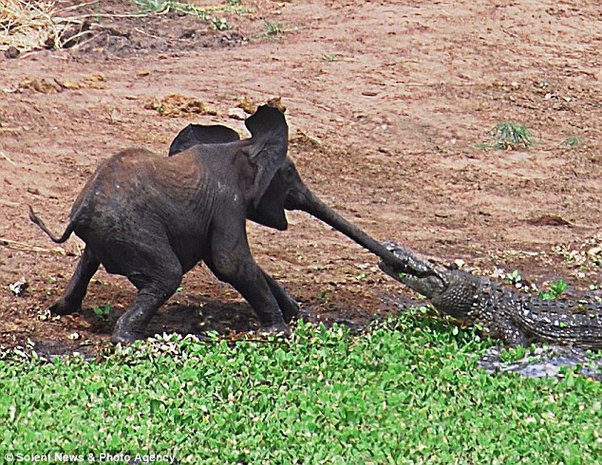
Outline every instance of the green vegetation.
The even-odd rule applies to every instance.
[[[505,363],[510,363],[518,361],[524,359],[528,355],[532,354],[535,346],[528,348],[522,346],[513,347],[504,349],[500,354],[500,360]]]
[[[527,379],[512,375],[490,376],[477,367],[477,359],[492,342],[481,340],[473,330],[464,331],[441,320],[428,319],[420,308],[377,325],[357,337],[339,325],[330,329],[299,323],[292,338],[230,342],[211,334],[206,341],[169,335],[131,347],[119,348],[101,361],[85,361],[78,357],[56,359],[51,363],[18,351],[0,363],[0,451],[22,452],[62,451],[76,454],[170,452],[180,463],[227,464],[242,463],[265,464],[334,464],[554,463],[593,464],[602,454],[602,384],[568,372],[564,380]]]
[[[93,308],[93,312],[98,318],[103,319],[107,319],[110,314],[113,308],[109,305],[111,304],[106,304],[101,307],[97,306]]]
[[[493,128],[490,132],[494,139],[494,143],[492,144],[483,142],[475,145],[477,148],[484,149],[493,148],[505,150],[514,150],[520,147],[529,148],[533,143],[532,133],[522,124],[508,121],[500,123]]]
[[[539,297],[545,300],[552,300],[556,298],[564,292],[565,292],[568,287],[568,285],[563,279],[559,279],[554,282],[549,284],[550,290],[543,292],[539,292]]]
[[[523,282],[523,278],[519,270],[515,270],[511,272],[513,273],[507,273],[503,278],[504,282],[508,283],[506,284],[511,284],[517,287],[522,287]]]
[[[341,55],[337,53],[333,53],[329,54],[326,54],[322,55],[322,59],[323,61],[332,62],[340,61],[341,57]]]
[[[235,2],[229,1],[224,5],[220,6],[202,7],[189,3],[181,2],[173,0],[132,0],[138,7],[142,13],[147,14],[151,13],[158,14],[165,14],[171,12],[194,16],[202,20],[210,21],[215,28],[221,31],[231,29],[231,26],[226,19],[214,15],[220,13],[227,13],[246,14],[250,9],[240,6],[241,1]]]
[[[484,142],[480,142],[476,144],[475,143],[475,147],[479,149],[484,150],[491,148],[491,144]]]
[[[573,149],[578,147],[582,145],[583,141],[583,138],[579,136],[571,136],[563,140],[562,145],[564,147],[569,149]]]
[[[492,129],[491,133],[495,140],[494,147],[500,149],[511,149],[513,150],[520,146],[527,148],[533,144],[532,135],[528,129],[523,124],[507,121],[509,122],[503,122],[497,125]]]
[[[275,37],[283,33],[284,31],[284,27],[282,24],[269,22],[270,21],[265,21],[264,24],[264,34],[267,36]]]
[[[132,0],[139,8],[142,12],[146,13],[150,12],[157,13],[162,13],[168,11],[170,7],[173,2],[168,0]]]
[[[231,29],[231,26],[228,21],[224,18],[221,18],[215,17],[213,18],[212,19],[212,23],[215,29],[221,31],[227,30]]]
[[[331,298],[329,293],[327,292],[329,291],[323,290],[325,291],[321,291],[318,295],[318,299],[323,303],[326,304],[330,302]]]

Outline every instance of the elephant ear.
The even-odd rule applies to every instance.
[[[288,229],[288,222],[285,213],[285,204],[288,188],[285,184],[283,177],[277,172],[269,186],[266,192],[261,199],[256,208],[250,205],[246,216],[251,220],[262,225],[282,231]]]
[[[232,129],[222,125],[207,125],[189,124],[175,137],[170,146],[169,151],[169,157],[183,151],[195,145],[202,144],[217,144],[233,142],[240,140],[239,134]]]
[[[283,114],[277,109],[263,104],[255,113],[244,122],[252,136],[250,143],[245,149],[251,163],[255,168],[255,175],[253,185],[253,207],[258,207],[274,176],[286,159],[288,144],[288,127]]]

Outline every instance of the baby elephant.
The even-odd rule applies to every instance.
[[[263,272],[253,259],[248,245],[245,224],[248,209],[257,207],[276,173],[287,157],[288,128],[283,115],[276,109],[263,106],[245,122],[253,138],[229,143],[199,145],[174,157],[159,157],[144,149],[131,149],[120,152],[100,165],[77,198],[71,210],[70,221],[61,237],[54,236],[30,207],[30,219],[57,243],[65,242],[73,231],[85,242],[86,246],[74,274],[63,295],[50,309],[55,314],[68,314],[79,310],[90,280],[101,263],[108,272],[126,276],[139,290],[132,306],[119,318],[112,336],[112,342],[129,343],[144,337],[144,328],[157,309],[176,291],[184,274],[202,259],[218,278],[232,284],[246,299],[256,312],[265,331],[276,333],[290,333],[287,324],[298,312],[298,305],[273,278]]]
[[[57,314],[72,313],[80,309],[89,282],[101,263],[108,272],[124,275],[138,288],[138,294],[133,304],[118,321],[112,338],[114,342],[128,343],[143,337],[145,325],[156,311],[176,290],[184,274],[202,259],[218,278],[233,285],[253,307],[265,331],[289,334],[288,322],[298,313],[298,305],[274,279],[260,269],[250,253],[246,232],[246,219],[280,231],[289,227],[284,209],[305,211],[330,225],[397,268],[408,266],[378,242],[323,203],[302,181],[292,160],[287,156],[288,128],[283,114],[275,108],[261,106],[245,123],[253,137],[241,141],[236,132],[226,127],[190,125],[179,134],[172,144],[169,157],[160,157],[142,149],[126,150],[103,162],[81,192],[72,209],[68,226],[61,237],[55,237],[30,208],[30,219],[56,242],[65,242],[73,231],[87,244],[75,272],[62,297],[50,309]]]

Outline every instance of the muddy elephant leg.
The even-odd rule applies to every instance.
[[[217,227],[212,238],[210,256],[205,261],[214,274],[221,280],[230,284],[247,300],[256,313],[262,326],[262,330],[268,332],[290,334],[290,330],[285,322],[284,317],[277,300],[269,286],[265,274],[254,260],[249,249],[244,232],[244,225],[237,231],[233,228],[221,230]],[[280,290],[276,291],[280,294]]]
[[[128,344],[143,338],[146,325],[158,309],[169,297],[175,293],[181,282],[183,273],[179,262],[174,255],[165,254],[150,262],[144,267],[142,272],[135,272],[128,275],[128,279],[138,288],[138,294],[132,306],[117,320],[111,340],[114,343]]]
[[[285,322],[289,323],[291,320],[299,314],[299,305],[286,291],[284,287],[280,284],[271,276],[262,270],[263,275],[282,312]]]
[[[86,247],[78,263],[75,271],[61,298],[55,304],[50,307],[51,312],[58,315],[64,315],[76,312],[81,309],[81,305],[86,294],[89,282],[101,264],[89,247]]]

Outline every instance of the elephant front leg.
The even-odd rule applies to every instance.
[[[290,312],[292,304],[284,291],[272,278],[268,278],[254,260],[250,251],[246,235],[244,209],[231,215],[221,215],[212,226],[212,233],[209,239],[210,251],[205,261],[212,271],[219,279],[232,285],[250,304],[258,316],[264,332],[290,335],[290,330],[284,318],[283,311]],[[281,310],[276,294],[286,308]],[[238,213],[236,220],[231,216]],[[268,284],[271,280],[272,286]]]
[[[243,260],[228,253],[222,255],[220,251],[205,262],[219,279],[232,285],[249,303],[257,315],[262,327],[261,332],[289,335],[290,329],[286,323],[278,301],[272,291],[265,274],[255,262],[250,254]],[[292,305],[284,290],[280,288],[277,292],[282,299],[286,296],[288,306]],[[273,280],[273,284],[279,285]]]
[[[86,247],[79,261],[75,271],[61,298],[55,304],[50,307],[51,312],[58,315],[65,315],[80,311],[82,303],[87,291],[88,284],[100,265],[99,261],[89,247]]]

